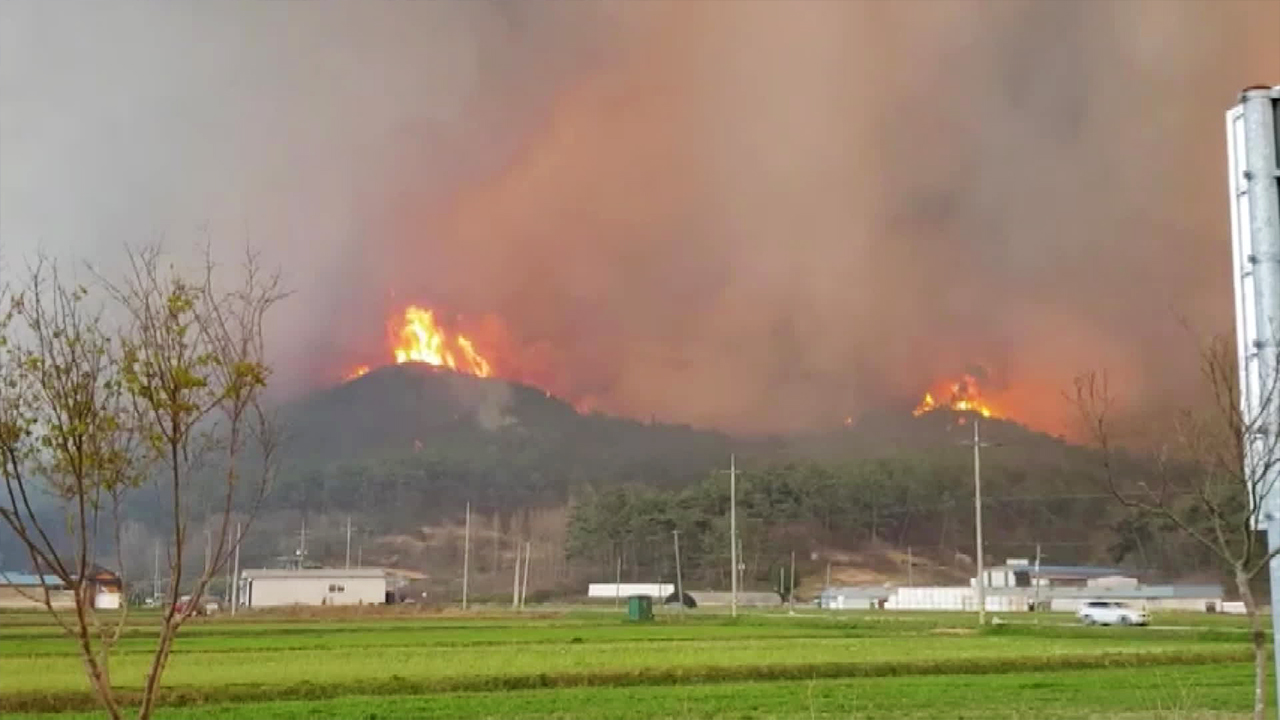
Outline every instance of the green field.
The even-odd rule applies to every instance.
[[[1190,615],[1157,617],[1155,628],[1079,628],[1060,616],[1040,616],[1038,624],[1018,622],[977,631],[970,616],[955,614],[755,614],[733,619],[720,615],[662,615],[655,623],[631,624],[611,610],[479,615],[347,612],[335,614],[254,614],[194,621],[183,629],[166,677],[160,718],[438,718],[521,717],[569,718],[1052,717],[1228,717],[1248,711],[1250,696],[1250,652],[1240,619]],[[0,614],[0,713],[9,717],[94,717],[94,704],[72,643],[39,614]],[[153,616],[133,615],[112,664],[113,679],[126,699],[140,688],[155,632]]]

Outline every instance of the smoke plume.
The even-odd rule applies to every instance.
[[[0,9],[0,230],[6,259],[41,244],[109,263],[121,242],[155,237],[181,244],[203,227],[219,247],[263,246],[297,291],[271,328],[281,377],[296,391],[338,378],[346,365],[386,359],[386,319],[411,301],[436,308],[486,345],[503,373],[606,411],[746,431],[780,431],[833,425],[872,407],[913,402],[933,382],[979,369],[998,405],[1036,428],[1064,429],[1062,390],[1082,368],[1107,368],[1124,393],[1154,408],[1197,382],[1192,332],[1230,332],[1231,288],[1222,115],[1242,86],[1280,81],[1280,6],[1273,2],[778,2],[85,3],[27,1]]]

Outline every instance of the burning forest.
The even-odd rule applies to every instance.
[[[343,382],[349,382],[364,376],[378,365],[415,363],[470,376],[526,383],[552,394],[554,390],[509,362],[501,371],[495,370],[496,356],[492,350],[480,347],[471,336],[442,322],[437,311],[411,304],[401,312],[395,314],[387,323],[387,347],[383,362],[357,365],[344,373]],[[962,413],[973,413],[986,418],[1005,418],[1009,416],[997,409],[977,374],[964,373],[956,380],[944,380],[933,383],[911,413],[915,417],[940,410]],[[565,397],[579,412],[586,413],[596,410],[595,400],[589,396],[574,397],[571,390]],[[853,416],[844,419],[845,426],[853,425]],[[990,373],[984,370],[980,376],[989,377]]]

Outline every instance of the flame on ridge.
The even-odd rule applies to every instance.
[[[439,326],[432,311],[412,305],[405,309],[403,325],[395,335],[393,353],[397,364],[413,362],[423,363],[481,377],[490,377],[493,373],[491,364],[476,349],[471,339],[460,333],[451,333]]]
[[[972,375],[964,375],[959,381],[941,383],[932,390],[928,391],[912,413],[916,417],[941,408],[945,408],[957,412],[969,412],[978,414],[985,418],[1002,416],[982,398],[979,383]]]

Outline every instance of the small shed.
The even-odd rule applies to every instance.
[[[88,585],[96,609],[118,609],[122,606],[123,590],[123,580],[115,573],[99,566],[95,566],[85,574],[85,581]]]

